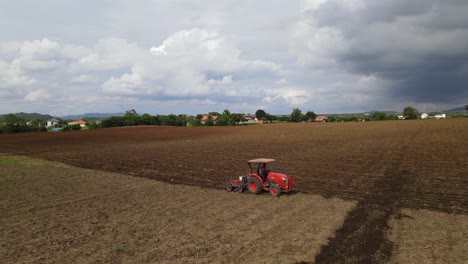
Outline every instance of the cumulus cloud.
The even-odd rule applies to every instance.
[[[227,75],[222,78],[223,79],[218,80],[214,79],[209,79],[207,82],[207,84],[212,85],[220,85],[231,84],[233,82],[232,77],[232,75]]]
[[[151,48],[150,52],[160,60],[166,60],[177,61],[191,68],[196,67],[202,71],[217,71],[222,72],[237,71],[241,69],[261,71],[275,71],[277,72],[281,70],[281,66],[272,62],[257,60],[244,60],[240,58],[241,51],[233,45],[222,35],[214,31],[195,28],[190,30],[185,30],[177,32],[164,41],[160,46]]]
[[[151,48],[144,48],[120,38],[107,38],[99,40],[95,45],[89,47],[58,42],[46,39],[1,44],[0,50],[0,89],[3,89],[2,96],[30,102],[39,102],[55,104],[59,101],[73,104],[77,101],[85,102],[97,95],[108,100],[109,96],[120,100],[131,97],[141,100],[159,101],[164,100],[193,100],[231,103],[263,98],[262,85],[258,83],[259,79],[274,76],[276,80],[282,73],[282,65],[268,61],[242,59],[242,52],[223,36],[214,31],[198,28],[174,33],[159,45]],[[51,99],[60,97],[60,100],[52,102]]]
[[[7,89],[15,86],[19,87],[28,86],[36,83],[37,81],[33,78],[26,75],[17,62],[13,63],[10,63],[0,60],[0,88]]]
[[[162,98],[167,97],[208,96],[240,94],[231,90],[236,88],[233,84],[233,75],[240,79],[247,75],[275,75],[280,74],[282,66],[273,62],[257,60],[246,60],[241,58],[241,51],[226,40],[224,36],[214,31],[196,28],[189,30],[184,30],[175,33],[164,41],[161,45],[150,48],[148,56],[144,56],[141,60],[135,62],[130,71],[118,77],[113,77],[101,86],[102,92],[106,94],[141,95],[150,95]],[[211,75],[220,76],[212,79]]]
[[[263,99],[265,102],[269,102],[282,101],[287,103],[293,106],[297,106],[302,105],[312,98],[311,92],[306,90],[293,87],[282,87],[278,88],[267,89],[266,92],[267,96]]]
[[[51,96],[47,91],[41,90],[34,90],[36,91],[32,91],[28,92],[24,98],[26,101],[33,102],[49,99]]]
[[[93,80],[94,78],[90,75],[82,74],[78,76],[72,78],[71,82],[76,83],[87,83]]]
[[[54,69],[58,67],[63,64],[65,58],[61,52],[61,46],[56,42],[52,41],[48,39],[43,39],[41,40],[27,41],[23,43],[20,49],[19,57],[13,61],[14,64],[18,64],[20,68],[30,71],[34,71],[49,70]]]
[[[124,39],[118,38],[106,38],[98,41],[97,44],[86,52],[83,48],[82,51],[83,53],[79,58],[78,62],[73,65],[74,69],[82,71],[105,71],[118,69],[132,66],[135,62],[143,59],[146,55],[142,48],[135,43],[130,43]]]
[[[290,50],[297,58],[300,63],[311,65],[318,67],[330,66],[337,62],[336,56],[346,53],[349,48],[345,38],[339,28],[332,26],[322,26],[317,23],[313,17],[306,17],[297,23],[291,37]]]
[[[298,62],[313,68],[320,67],[327,67],[331,70],[340,69],[356,75],[370,75],[388,84],[384,94],[397,100],[424,102],[430,101],[444,103],[468,96],[468,90],[464,87],[468,79],[468,75],[459,74],[466,69],[468,53],[468,19],[465,15],[468,11],[468,3],[457,1],[365,1],[329,0],[327,1],[307,1],[309,9],[304,11],[290,38],[290,52],[297,57]]]
[[[136,4],[118,0],[111,3],[86,1],[72,8],[47,1],[40,2],[41,8],[31,8],[25,11],[21,4],[11,1],[4,5],[0,23],[6,26],[0,37],[0,112],[24,111],[34,106],[69,113],[78,109],[118,111],[125,105],[148,112],[180,112],[195,113],[213,110],[254,111],[261,107],[271,113],[287,113],[294,107],[321,112],[366,111],[370,109],[399,110],[403,104],[418,106],[435,105],[442,107],[465,105],[468,98],[468,89],[464,88],[468,80],[468,3],[456,0],[439,1],[369,0],[299,0],[286,2],[282,0],[240,2],[231,0],[221,1],[187,1],[144,0]],[[17,12],[27,12],[29,19],[19,16]],[[85,12],[89,14],[85,22],[79,14]]]
[[[78,49],[70,45],[61,45],[60,43],[44,38],[45,39],[20,42],[12,42],[4,44],[0,48],[1,52],[0,63],[2,70],[0,74],[2,81],[0,85],[6,88],[22,88],[26,86],[37,85],[41,85],[48,86],[50,81],[58,78],[66,72],[72,63],[77,59],[76,54],[69,51]]]

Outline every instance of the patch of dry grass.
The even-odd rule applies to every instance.
[[[468,215],[449,214],[424,210],[416,210],[404,209],[398,217],[390,220],[388,236],[395,246],[390,263],[439,263],[443,264],[448,263],[456,264],[457,263],[464,264],[468,263]]]

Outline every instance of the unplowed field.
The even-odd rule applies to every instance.
[[[468,215],[468,120],[423,120],[416,121],[292,124],[285,124],[242,127],[131,127],[72,132],[0,136],[0,152],[7,155],[23,155],[61,162],[80,167],[120,173],[159,180],[165,182],[211,188],[224,188],[227,182],[247,172],[246,160],[261,157],[275,158],[277,162],[269,169],[296,176],[296,188],[298,192],[358,201],[356,208],[350,212],[343,226],[315,258],[316,263],[338,263],[344,259],[360,262],[385,262],[393,251],[393,245],[385,235],[390,217],[398,216],[402,208],[419,209],[464,215]]]

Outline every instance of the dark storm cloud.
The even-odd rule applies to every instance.
[[[428,1],[424,0],[410,1],[397,0],[387,1],[365,1],[361,8],[351,9],[340,1],[329,0],[318,9],[309,12],[306,16],[312,17],[317,25],[322,28],[332,27],[338,29],[342,35],[347,49],[343,52],[334,54],[334,60],[351,72],[366,75],[373,75],[392,83],[386,90],[388,96],[418,102],[438,102],[443,103],[468,101],[468,1]]]

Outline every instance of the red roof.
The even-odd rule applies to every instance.
[[[322,121],[328,119],[326,116],[318,116],[313,120],[316,121]]]
[[[82,120],[76,120],[71,122],[70,122],[67,124],[72,125],[77,124],[82,125],[86,125],[86,121]]]
[[[201,121],[207,121],[208,120],[208,116],[206,115],[202,117]],[[213,116],[210,118],[214,121],[216,121],[218,118],[218,116]]]

